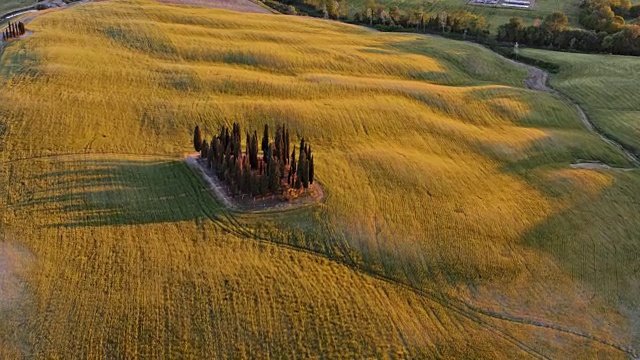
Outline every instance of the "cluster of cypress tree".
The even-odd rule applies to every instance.
[[[219,179],[227,183],[234,194],[266,195],[270,193],[277,194],[282,190],[282,182],[288,169],[287,185],[297,189],[306,188],[313,183],[314,172],[313,157],[310,146],[301,139],[299,159],[296,163],[296,151],[295,146],[289,158],[290,144],[289,130],[284,124],[276,128],[274,141],[270,141],[269,126],[265,125],[260,147],[263,157],[259,157],[258,138],[257,131],[245,133],[246,140],[244,153],[242,152],[241,129],[239,124],[234,123],[231,129],[223,126],[218,135],[213,137],[210,142],[203,140],[199,125],[194,128],[194,149],[200,152],[201,159],[206,159],[208,167],[214,170]]]
[[[2,32],[3,41],[6,40],[24,35],[26,32],[25,26],[22,22],[14,23],[9,22],[7,27],[3,33]]]

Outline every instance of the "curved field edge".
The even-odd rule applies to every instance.
[[[615,218],[634,204],[624,201],[637,178],[632,175],[603,174],[564,167],[578,158],[594,158],[613,163],[625,161],[617,153],[586,133],[570,107],[520,88],[523,73],[507,66],[508,73],[493,81],[496,67],[506,65],[486,53],[464,47],[452,49],[449,42],[402,35],[370,35],[364,30],[300,19],[295,21],[327,37],[318,45],[330,50],[322,63],[297,53],[321,51],[305,42],[312,32],[290,35],[280,20],[235,15],[227,12],[166,9],[143,2],[121,2],[118,11],[104,4],[89,8],[106,22],[88,26],[107,35],[70,36],[62,25],[66,17],[47,17],[46,27],[21,47],[12,48],[2,61],[11,68],[5,79],[15,85],[3,97],[9,131],[5,138],[6,158],[14,159],[64,151],[107,151],[181,153],[188,142],[192,119],[204,119],[212,129],[227,118],[239,117],[246,124],[285,117],[303,133],[314,133],[325,160],[323,177],[329,190],[327,205],[302,213],[272,214],[265,218],[229,214],[228,221],[256,225],[273,241],[297,244],[421,288],[462,296],[477,304],[527,318],[540,318],[607,338],[624,330],[624,322],[609,306],[617,302],[606,294],[627,297],[634,292],[624,285],[635,278],[626,270],[634,260],[623,257],[622,250],[599,252],[610,244],[594,242],[593,256],[577,246],[606,223],[592,220],[591,208],[610,208],[613,237],[624,247],[635,230]],[[108,207],[78,212],[71,228],[88,229],[101,226],[105,218],[118,226],[176,221],[169,211],[156,210],[154,217],[132,204],[132,210],[119,213]],[[41,79],[67,90],[52,103]],[[202,55],[184,52],[191,36],[197,38]],[[80,26],[87,21],[88,7],[79,6],[75,18]],[[120,55],[106,60],[96,46]],[[115,31],[110,12],[117,12],[120,30]],[[545,294],[523,307],[531,292]],[[103,73],[86,65],[103,66],[113,62]],[[110,96],[100,88],[117,89],[117,96]],[[609,266],[609,254],[613,254],[619,265]],[[159,38],[158,45],[146,46],[146,40]],[[591,226],[582,231],[572,230],[587,222]],[[576,313],[587,314],[584,320],[574,319]],[[138,21],[141,14],[155,20]],[[484,207],[489,203],[497,205],[495,211]],[[616,274],[616,282],[602,281]],[[135,29],[136,38],[123,29]],[[125,53],[131,60],[117,61]],[[195,25],[181,23],[188,17]],[[618,197],[622,201],[611,204],[609,200]],[[172,190],[162,196],[172,199]],[[424,177],[406,169],[419,170]],[[491,298],[499,292],[504,299]]]
[[[640,97],[635,90],[635,85],[638,80],[638,73],[635,69],[639,63],[636,57],[576,54],[527,49],[522,54],[546,61],[552,62],[560,66],[560,71],[550,77],[550,84],[566,94],[583,108],[595,124],[597,128],[638,155],[640,154],[640,125],[636,120],[640,106]]]

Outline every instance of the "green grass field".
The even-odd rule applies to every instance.
[[[637,90],[637,85],[640,80],[640,72],[636,71],[640,64],[640,60],[634,57],[576,54],[527,49],[522,54],[535,58],[560,65],[560,72],[551,76],[551,85],[569,96],[583,107],[587,114],[600,129],[635,152],[640,155],[640,95]]]
[[[0,4],[0,15],[13,11],[13,10],[22,8],[34,5],[36,2],[36,0],[3,0]]]
[[[427,358],[628,358],[618,347],[638,346],[638,302],[639,172],[576,170],[567,165],[578,159],[598,160],[617,166],[630,166],[621,154],[585,130],[573,107],[552,96],[523,88],[524,71],[471,44],[413,35],[382,33],[322,20],[161,5],[148,0],[120,0],[79,5],[38,17],[28,26],[35,34],[6,48],[1,60],[0,125],[0,223],[6,275],[14,285],[13,296],[0,297],[0,357],[40,358],[117,357],[258,358],[326,357]],[[236,120],[245,128],[287,122],[293,134],[307,137],[314,146],[318,178],[327,194],[326,202],[302,210],[253,214],[229,212],[210,195],[201,180],[180,160],[190,149],[192,127],[198,122],[207,134]]]

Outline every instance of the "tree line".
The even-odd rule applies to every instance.
[[[7,27],[2,34],[3,41],[5,41],[9,39],[19,37],[25,34],[26,32],[25,26],[22,22],[14,23],[9,22]]]
[[[280,9],[287,13],[296,14],[296,7],[307,15],[329,18],[346,22],[373,27],[383,31],[403,31],[423,33],[437,33],[447,36],[473,40],[494,47],[499,46],[504,43],[517,43],[533,47],[593,53],[609,53],[627,55],[640,55],[640,25],[627,22],[640,16],[640,4],[632,6],[629,0],[582,0],[579,21],[584,29],[570,27],[565,13],[555,12],[535,21],[532,25],[526,26],[523,19],[515,17],[493,31],[482,16],[464,10],[446,11],[428,14],[422,6],[404,10],[395,5],[387,6],[379,4],[374,0],[367,0],[361,10],[353,11],[345,0],[276,0],[267,0],[269,5],[277,4],[288,5]]]
[[[233,195],[242,194],[260,195],[279,194],[285,188],[306,189],[313,183],[315,174],[314,163],[314,158],[311,147],[302,137],[298,152],[296,146],[290,147],[291,142],[289,129],[284,124],[277,126],[272,142],[268,124],[265,124],[261,139],[259,140],[257,131],[245,133],[245,152],[242,151],[242,132],[239,124],[234,123],[231,129],[223,125],[218,134],[213,136],[210,142],[204,140],[199,126],[195,127],[193,137],[193,146],[207,166],[214,171],[217,177],[228,185]]]
[[[568,26],[568,18],[561,12],[555,12],[547,16],[540,25],[525,26],[523,20],[517,17],[511,18],[509,22],[499,27],[497,36],[497,40],[537,47],[543,47],[564,50],[593,53],[608,53],[624,55],[640,55],[640,25],[626,25],[623,18],[614,14],[610,5],[603,7],[603,0],[587,0],[583,6],[580,17],[581,24],[588,29],[572,28]]]

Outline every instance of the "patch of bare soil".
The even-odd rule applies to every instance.
[[[9,243],[4,242],[0,237],[0,312],[9,309],[18,305],[25,295],[26,287],[19,274],[23,272],[31,261],[31,256],[27,251]]]
[[[630,171],[639,170],[636,168],[621,168],[613,167],[609,165],[600,162],[590,161],[585,161],[583,162],[579,162],[569,165],[573,168],[579,169],[598,170],[613,170]]]
[[[221,202],[228,208],[235,211],[249,212],[275,210],[281,211],[317,203],[323,201],[324,197],[324,191],[317,181],[310,185],[308,189],[298,195],[288,193],[284,193],[276,195],[260,196],[254,197],[250,195],[240,195],[234,196],[228,186],[222,182],[197,154],[192,155],[188,155],[185,160],[186,164],[198,172],[208,184],[210,189]]]
[[[272,14],[273,12],[262,6],[249,0],[156,0],[163,3],[183,5],[199,6],[204,7],[219,8],[241,12],[268,14]]]

